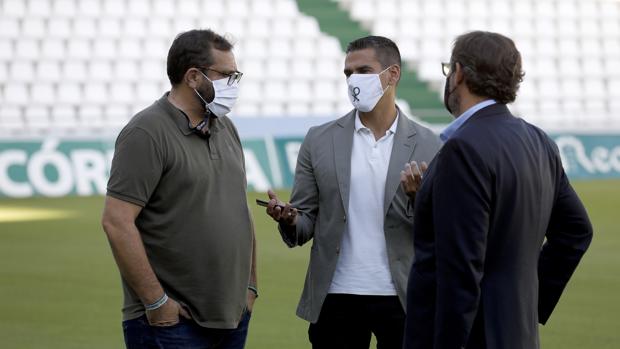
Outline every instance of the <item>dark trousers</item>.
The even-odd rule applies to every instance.
[[[250,313],[246,312],[237,329],[213,329],[201,327],[193,321],[182,318],[177,325],[166,327],[160,327],[150,326],[145,316],[136,319],[128,320],[123,322],[123,329],[125,341],[127,349],[241,349],[245,346],[250,318]]]
[[[401,304],[397,296],[370,296],[343,294],[328,294],[322,307],[318,321],[309,327],[309,337],[313,349],[369,349],[372,333],[377,338],[377,349],[401,349],[404,328],[405,314]]]

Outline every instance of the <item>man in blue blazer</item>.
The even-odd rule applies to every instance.
[[[416,198],[414,214],[414,232],[415,260],[408,281],[407,312],[404,348],[426,349],[435,348],[494,348],[539,349],[538,324],[547,321],[567,283],[592,240],[592,228],[585,209],[566,177],[557,147],[543,131],[512,115],[506,105],[514,101],[522,78],[521,57],[512,40],[499,34],[484,32],[471,32],[456,38],[450,62],[442,65],[447,77],[444,100],[446,107],[456,118],[441,135],[444,145],[428,168]]]

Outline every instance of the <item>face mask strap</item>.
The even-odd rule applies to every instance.
[[[390,68],[391,68],[392,65],[389,66],[379,73],[380,76],[382,74]]]
[[[208,76],[201,71],[199,69],[199,71],[207,80],[213,84],[213,81],[209,78],[208,77]]]
[[[196,94],[205,105],[209,105],[208,104],[206,101],[197,90],[198,89],[193,89]]]
[[[393,66],[391,65],[390,65],[378,74],[379,76],[388,70]],[[383,88],[383,93],[384,93],[388,90],[390,86],[389,84],[389,82],[384,90]]]

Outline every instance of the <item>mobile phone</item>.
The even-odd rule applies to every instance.
[[[269,203],[269,201],[262,200],[260,199],[256,199],[256,204],[260,206],[267,207]],[[281,205],[277,205],[275,206],[282,208],[280,209],[284,209],[285,206]]]

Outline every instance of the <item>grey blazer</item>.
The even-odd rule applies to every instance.
[[[297,310],[297,316],[313,323],[317,321],[335,271],[343,233],[346,227],[355,115],[354,110],[341,118],[310,129],[303,142],[298,155],[291,201],[292,206],[298,209],[298,219],[295,228],[279,224],[279,229],[284,242],[290,247],[300,246],[312,239],[311,255],[303,292]],[[441,146],[439,138],[430,130],[410,120],[401,110],[392,150],[386,182],[384,205],[385,222],[384,226],[390,270],[400,300],[405,310],[407,281],[413,258],[413,213],[412,206],[400,184],[400,173],[407,161],[430,162]]]

